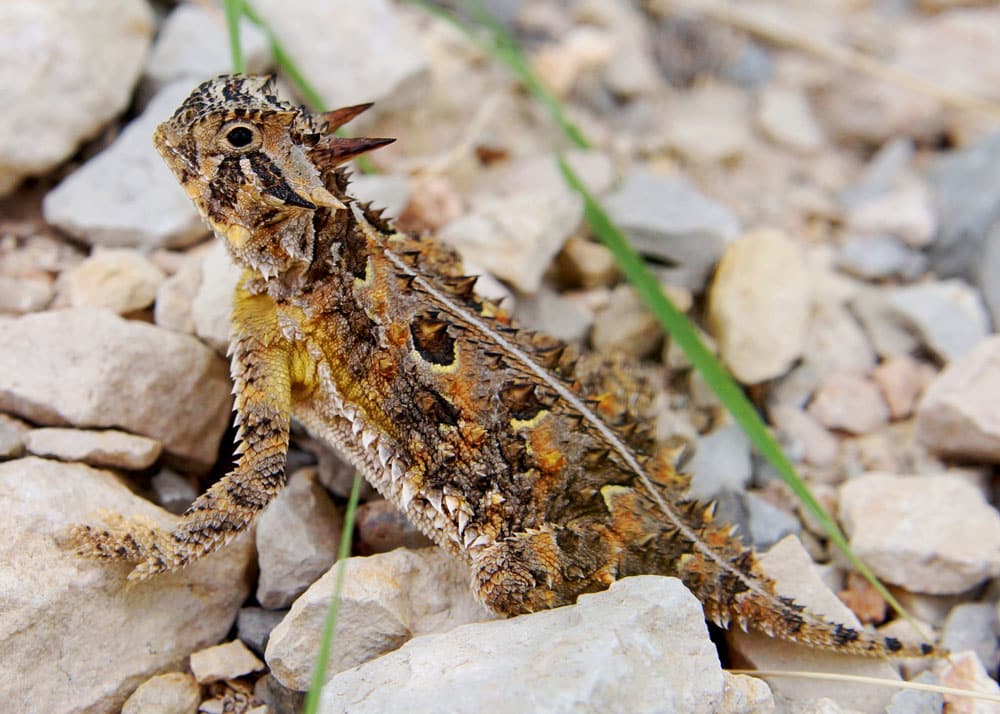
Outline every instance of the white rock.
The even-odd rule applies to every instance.
[[[49,279],[19,278],[0,276],[0,314],[5,313],[20,314],[42,310],[51,302],[54,294],[53,284]]]
[[[741,705],[746,699],[734,697],[737,709],[722,708],[727,685],[714,647],[708,638],[700,604],[677,579],[643,575],[615,582],[608,591],[581,597],[576,605],[500,621],[466,625],[447,633],[416,637],[399,650],[334,676],[323,689],[320,712],[430,711],[444,707],[451,712],[494,712],[501,714],[526,711],[565,712],[647,711],[696,713],[754,711]],[[750,706],[767,699],[758,686],[751,697]]]
[[[849,480],[840,488],[840,513],[852,547],[859,557],[867,563],[878,577],[914,592],[932,594],[953,594],[963,592],[1000,573],[1000,515],[984,499],[981,491],[963,479],[947,476],[905,477],[873,473]]]
[[[819,466],[826,466],[835,462],[839,451],[838,439],[826,429],[809,413],[793,406],[778,404],[769,409],[770,422],[785,435],[801,447],[804,461]]]
[[[532,191],[513,194],[505,197],[482,197],[477,200],[471,213],[450,223],[441,230],[439,237],[456,248],[464,260],[487,269],[495,276],[508,282],[521,292],[534,293],[539,289],[543,274],[568,237],[577,229],[583,214],[582,200],[577,196],[565,196],[561,198]]]
[[[16,319],[0,318],[0,367],[0,408],[45,426],[116,427],[161,441],[166,452],[194,468],[208,469],[216,460],[220,440],[228,424],[231,401],[227,366],[217,355],[193,338],[134,321],[126,321],[109,312],[88,308],[30,314]]]
[[[708,83],[671,96],[670,114],[660,118],[662,122],[666,122],[665,139],[667,147],[689,162],[699,165],[708,165],[735,160],[743,155],[750,140],[749,103],[745,91],[720,83]]]
[[[864,374],[868,373],[876,364],[876,355],[862,327],[846,307],[833,301],[824,301],[814,304],[808,323],[803,351],[803,360],[818,378],[824,379],[839,371],[852,370]]]
[[[920,346],[920,342],[886,300],[882,288],[868,288],[861,291],[850,300],[849,305],[851,311],[862,325],[872,346],[878,355],[884,358],[900,355],[908,355]]]
[[[522,324],[530,329],[537,330],[567,342],[571,342],[584,339],[595,318],[594,312],[581,294],[573,295],[566,293],[559,293],[543,285],[538,292],[530,296],[521,296],[517,303],[515,315]],[[506,301],[501,304],[506,308],[510,303]]]
[[[951,364],[930,383],[917,409],[916,434],[919,441],[938,455],[996,463],[1000,463],[1000,409],[995,397],[1000,391],[1000,336],[993,336],[984,340],[968,353]]]
[[[470,587],[471,577],[467,566],[437,547],[412,551],[403,549],[367,557],[352,557],[347,560],[342,597],[335,635],[336,646],[331,654],[328,677],[397,648],[413,636],[450,630],[458,625],[490,619],[491,615],[474,599]],[[286,688],[308,690],[321,633],[339,566],[335,566],[298,598],[284,620],[272,631],[266,650],[266,661],[272,673]]]
[[[885,234],[876,235],[849,235],[842,241],[837,259],[837,266],[846,272],[866,280],[878,280],[891,277],[900,277],[910,282],[926,273],[928,260],[925,255],[907,246],[903,242],[891,235]]]
[[[798,670],[858,675],[898,681],[899,674],[891,662],[822,651],[772,638],[757,632],[747,633],[732,627],[727,635],[733,654],[749,667],[765,670]],[[815,564],[795,536],[788,536],[759,558],[762,570],[775,581],[779,595],[792,598],[813,613],[858,629],[860,624],[855,616],[824,583]],[[813,700],[829,697],[849,711],[880,713],[896,690],[892,687],[844,687],[843,683],[776,678],[769,682],[776,698],[783,706],[782,711],[811,711],[804,706]]]
[[[201,688],[190,673],[174,672],[155,676],[140,685],[122,706],[121,714],[195,714],[201,699]]]
[[[667,282],[700,292],[710,271],[722,254],[726,244],[737,237],[740,231],[739,219],[727,207],[704,196],[683,179],[667,176],[660,176],[645,170],[634,170],[627,175],[621,185],[605,202],[606,210],[628,237],[637,251],[679,267],[664,271]]]
[[[888,308],[896,318],[916,333],[927,348],[942,361],[948,362],[966,353],[989,333],[989,318],[979,293],[962,280],[954,279],[941,282],[932,282],[908,286],[887,288],[882,291]]]
[[[177,271],[163,282],[157,291],[153,314],[155,323],[159,326],[173,331],[188,334],[194,334],[195,328],[193,313],[193,302],[202,282],[202,262],[199,258],[186,261]]]
[[[809,278],[798,246],[782,232],[764,229],[750,232],[727,246],[710,289],[708,320],[722,357],[737,379],[745,384],[752,384],[783,375],[802,353],[810,311],[811,295]]]
[[[934,375],[933,368],[919,362],[907,355],[900,355],[886,360],[872,371],[872,380],[878,385],[889,408],[891,417],[896,420],[909,417],[916,406],[917,400],[923,390],[927,380],[927,371]]]
[[[247,593],[252,544],[246,537],[177,573],[129,587],[124,577],[131,567],[84,560],[59,546],[58,535],[75,522],[99,523],[96,513],[103,509],[129,517],[143,518],[162,528],[171,528],[177,519],[130,492],[115,475],[82,465],[28,458],[0,464],[0,509],[4,514],[4,538],[0,539],[0,639],[4,655],[0,659],[0,694],[8,711],[60,713],[117,711],[131,691],[154,674],[178,667],[189,653],[218,641],[228,632]]]
[[[81,142],[96,134],[108,121],[127,107],[154,29],[152,12],[146,0],[13,0],[0,5],[0,104],[5,108],[0,117],[0,196],[10,191],[24,176],[42,174],[72,155]]]
[[[398,217],[406,206],[411,194],[409,177],[401,175],[373,174],[364,174],[358,173],[352,177],[349,189],[351,195],[364,202],[371,202],[375,209],[383,209],[383,217],[392,218]]]
[[[884,233],[898,237],[911,247],[921,248],[927,246],[933,238],[937,227],[936,219],[929,189],[922,181],[912,179],[889,190],[872,196],[850,208],[847,215],[847,225],[849,229],[861,233],[879,234]]]
[[[263,669],[264,665],[246,646],[243,642],[237,639],[226,643],[200,650],[191,654],[190,659],[190,665],[191,671],[198,683],[203,684],[230,679],[235,679],[244,675]]]
[[[88,258],[71,270],[60,276],[59,287],[71,307],[84,307],[105,308],[119,314],[125,314],[146,308],[153,304],[159,288],[166,278],[162,270],[137,251],[126,249],[98,249]]]
[[[33,430],[25,435],[25,446],[28,452],[36,456],[53,458],[64,461],[78,461],[99,467],[103,466],[133,470],[142,470],[152,465],[162,452],[162,444],[156,440],[115,430],[94,431],[60,428],[41,428]]]
[[[934,669],[942,685],[947,687],[992,695],[994,697],[1000,695],[1000,687],[994,679],[990,677],[974,652],[967,651],[952,654],[945,663]],[[998,708],[995,702],[983,701],[951,694],[945,694],[946,711],[950,714],[996,714]]]
[[[816,119],[806,96],[801,90],[769,84],[761,91],[756,117],[758,125],[764,134],[773,141],[781,145],[802,153],[814,153],[825,145],[825,134]]]
[[[43,213],[47,222],[90,244],[109,246],[135,246],[151,250],[162,246],[175,247],[190,244],[206,231],[194,206],[152,145],[151,136],[156,126],[171,115],[192,89],[190,81],[182,80],[162,88],[151,101],[141,116],[130,123],[112,145],[87,162],[46,195],[43,204]]]
[[[878,387],[872,382],[856,372],[845,371],[836,373],[826,380],[815,395],[808,409],[809,413],[826,428],[847,431],[854,434],[865,434],[875,431],[889,421],[889,409]]]
[[[184,3],[175,7],[162,22],[146,64],[145,75],[158,85],[181,79],[193,84],[232,70],[232,60],[224,15],[219,11],[210,12],[205,6],[194,3]],[[239,27],[242,52],[248,74],[258,74],[267,70],[271,62],[269,43],[263,31],[243,17]]]
[[[311,0],[257,0],[252,7],[289,53],[291,59],[304,75],[308,76],[328,107],[339,107],[367,101],[377,102],[377,110],[400,109],[425,100],[428,87],[428,58],[413,14],[386,0],[370,0],[360,3],[349,0],[334,0],[316,3]]]
[[[291,476],[287,485],[257,520],[256,537],[260,570],[256,596],[262,607],[273,609],[286,607],[333,564],[336,559],[342,528],[342,516],[317,478],[315,469],[301,469]]]
[[[234,293],[242,273],[241,269],[234,263],[222,241],[216,240],[206,252],[201,265],[201,280],[196,294],[191,305],[191,313],[196,335],[219,352],[225,354],[228,347],[231,328],[231,317]]]
[[[664,334],[658,321],[638,295],[630,284],[622,284],[613,289],[606,305],[596,314],[590,336],[592,346],[596,351],[607,352],[618,350],[637,358],[648,357],[662,342]]]

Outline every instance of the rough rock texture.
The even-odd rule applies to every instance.
[[[260,571],[256,596],[262,607],[274,609],[286,607],[335,562],[342,531],[342,516],[317,478],[314,467],[300,470],[291,476],[287,485],[257,520],[256,538]]]
[[[25,448],[30,454],[65,461],[79,461],[97,467],[108,467],[132,470],[142,470],[152,465],[162,452],[162,444],[156,440],[115,430],[94,431],[60,428],[42,428],[32,430],[25,435]]]
[[[932,451],[940,455],[996,463],[1000,462],[1000,408],[995,396],[1000,393],[1000,336],[993,336],[984,340],[970,352],[947,367],[927,388],[917,410],[916,433],[919,440]]]
[[[227,366],[215,353],[193,338],[137,322],[124,320],[108,312],[88,308],[31,314],[16,319],[0,319],[0,384],[0,408],[40,424],[86,427],[117,427],[161,441],[167,453],[205,470],[216,461],[219,442],[228,422],[231,400]]]
[[[756,230],[729,244],[720,262],[711,288],[708,321],[723,358],[737,379],[747,385],[783,375],[802,352],[811,304],[810,280],[803,264],[799,247],[783,233],[771,230]]]
[[[896,668],[889,662],[820,651],[774,639],[760,633],[745,633],[733,627],[728,633],[734,667],[748,666],[764,670],[793,670],[852,674],[892,680],[900,679]],[[853,627],[861,626],[856,617],[836,596],[820,578],[817,567],[796,537],[790,535],[770,549],[760,560],[763,571],[776,581],[778,594],[793,598],[812,612]],[[843,683],[775,678],[769,682],[781,711],[812,711],[807,704],[825,697],[833,699],[850,711],[880,713],[896,690],[891,687],[844,687]]]
[[[242,271],[234,264],[223,243],[216,239],[207,250],[201,263],[201,278],[198,289],[191,303],[191,316],[193,321],[195,334],[202,340],[223,354],[227,351],[230,333],[233,295]]]
[[[421,100],[427,88],[428,59],[411,17],[396,5],[385,0],[372,0],[362,3],[344,0],[317,3],[309,0],[259,0],[252,6],[289,53],[295,64],[312,82],[328,107],[340,107],[367,101],[376,102],[378,110],[399,109]]]
[[[148,105],[142,115],[129,124],[111,146],[87,162],[46,195],[43,205],[44,216],[47,222],[90,244],[109,246],[134,246],[149,249],[187,245],[207,232],[194,206],[155,150],[150,138],[156,126],[171,114],[192,89],[190,80],[180,80],[161,89]]]
[[[106,122],[126,108],[142,67],[142,60],[153,33],[153,15],[146,0],[14,0],[0,5],[0,26],[4,38],[0,46],[0,101],[5,109],[0,116],[0,196],[11,190],[23,176],[45,172],[70,156],[82,141],[94,135]]]
[[[724,708],[726,684],[714,646],[708,638],[700,605],[677,579],[645,575],[615,582],[607,592],[582,596],[576,605],[495,622],[470,624],[442,634],[417,637],[395,652],[336,675],[323,689],[321,712],[431,711],[443,704],[452,712],[571,712],[642,711],[698,713],[768,711],[768,699],[757,685],[752,696],[728,699],[736,708]]]
[[[124,314],[146,308],[153,304],[160,286],[166,278],[162,270],[137,251],[123,249],[99,249],[73,269],[63,274],[59,282],[60,291],[72,307],[85,307],[104,308],[119,314]]]
[[[367,557],[352,557],[347,560],[342,598],[335,636],[337,646],[332,653],[328,675],[339,672],[395,649],[415,635],[446,631],[462,624],[490,619],[491,615],[474,599],[470,587],[471,578],[467,567],[437,547],[413,551],[403,549]],[[266,660],[274,676],[286,687],[299,690],[308,689],[320,636],[339,565],[335,566],[297,599],[286,618],[272,631],[266,651]]]
[[[932,594],[958,594],[1000,573],[1000,514],[986,502],[980,490],[963,479],[951,476],[910,477],[873,473],[849,480],[840,488],[840,513],[852,547],[878,577],[914,592]]]
[[[253,543],[245,537],[181,572],[127,588],[128,565],[113,566],[81,559],[57,545],[59,536],[71,523],[93,521],[101,509],[131,517],[142,517],[168,529],[176,518],[131,493],[113,474],[81,465],[28,458],[0,464],[0,512],[4,513],[4,538],[0,539],[0,668],[0,697],[9,711],[58,713],[114,711],[132,690],[155,673],[183,667],[189,653],[218,641],[230,628],[248,589],[247,578]]]
[[[830,429],[842,430],[856,434],[863,434],[873,432],[888,422],[890,414],[889,409],[879,389],[873,382],[854,372],[839,372],[830,377],[816,393],[808,411],[821,424]]]
[[[190,657],[190,669],[196,680],[201,684],[236,678],[263,669],[265,665],[239,640],[234,640],[229,642],[211,647],[192,653]]]
[[[139,686],[123,705],[121,714],[195,714],[201,699],[201,688],[190,673],[174,672],[155,676]]]

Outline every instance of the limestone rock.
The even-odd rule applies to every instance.
[[[706,713],[767,711],[769,699],[758,684],[749,695],[726,697],[725,689],[739,684],[724,678],[715,648],[708,638],[700,604],[677,579],[643,575],[615,582],[608,591],[580,597],[578,604],[501,621],[465,625],[446,633],[416,637],[397,651],[336,675],[323,689],[320,712],[373,712],[436,709],[445,701],[451,712],[522,712],[527,702],[534,711],[559,712],[641,711]]]
[[[191,674],[179,672],[173,672],[152,677],[137,688],[122,707],[121,714],[195,714],[201,699],[201,689]]]
[[[695,499],[708,500],[716,497],[724,490],[740,491],[746,486],[752,475],[751,445],[749,439],[738,424],[731,422],[720,427],[699,439],[694,455],[685,468],[692,476],[690,493]]]
[[[216,461],[220,440],[228,423],[231,401],[227,364],[197,340],[142,323],[124,320],[108,312],[84,308],[32,314],[13,319],[0,318],[0,342],[8,347],[0,351],[0,408],[43,425],[89,427],[117,427],[161,441],[167,453],[197,468],[206,469]]]
[[[805,154],[813,153],[822,148],[825,142],[824,132],[816,120],[805,94],[799,90],[778,86],[764,87],[760,95],[756,119],[763,133],[774,142]]]
[[[145,75],[158,86],[176,80],[182,79],[192,84],[232,71],[232,62],[224,17],[218,12],[214,13],[195,3],[184,3],[176,6],[162,22],[146,64]],[[272,60],[267,37],[258,27],[245,18],[241,18],[239,30],[246,71],[251,74],[258,74],[267,70]]]
[[[901,355],[889,358],[872,371],[872,379],[878,386],[889,408],[891,417],[896,420],[906,418],[911,415],[916,406],[917,401],[924,388],[928,369],[933,375],[933,368],[923,365],[907,355]]]
[[[41,428],[33,430],[24,436],[26,450],[33,455],[67,461],[78,461],[97,467],[101,466],[131,470],[142,470],[152,465],[162,452],[162,444],[156,440],[115,430],[94,431],[60,428]]]
[[[45,279],[19,278],[0,276],[0,314],[5,313],[20,314],[42,310],[52,301],[54,290],[51,281]]]
[[[145,518],[161,528],[171,529],[177,518],[132,494],[113,474],[82,465],[29,458],[0,463],[0,511],[4,512],[5,536],[0,542],[0,693],[9,711],[52,713],[117,710],[131,691],[154,674],[182,667],[189,653],[218,641],[230,630],[240,604],[247,595],[252,542],[245,537],[179,572],[126,588],[125,576],[131,567],[84,560],[59,546],[59,536],[71,523],[98,522],[96,513],[103,509],[129,517]]]
[[[613,289],[606,305],[596,314],[590,336],[592,345],[596,351],[607,352],[619,350],[633,357],[638,358],[649,356],[663,340],[663,331],[659,323],[631,285],[623,284]]]
[[[970,352],[950,365],[930,383],[917,409],[916,433],[919,441],[938,455],[996,463],[1000,463],[1000,410],[994,397],[1000,389],[1000,336],[993,336],[984,340]]]
[[[242,607],[237,618],[237,632],[239,639],[256,654],[263,658],[268,640],[273,629],[277,626],[288,612],[284,610],[268,610],[258,607]]]
[[[195,335],[222,354],[227,352],[231,328],[231,317],[234,293],[242,271],[233,261],[223,243],[217,239],[206,252],[201,264],[201,278],[197,292],[191,304],[191,315],[194,325]]]
[[[986,502],[978,489],[963,479],[950,476],[908,477],[871,473],[847,481],[840,489],[840,513],[852,547],[880,578],[914,592],[932,594],[957,594],[1000,574],[1000,514]]]
[[[361,3],[350,0],[335,0],[317,3],[310,0],[258,0],[252,7],[288,51],[293,62],[313,83],[328,107],[340,107],[367,101],[376,102],[376,111],[407,108],[424,99],[428,86],[428,58],[411,14],[388,0],[371,0]]]
[[[872,382],[861,375],[854,372],[846,371],[833,374],[819,389],[808,409],[809,413],[826,428],[843,430],[855,434],[863,434],[870,433],[887,424],[889,419],[889,409],[878,387]]]
[[[945,663],[935,669],[942,686],[985,693],[995,696],[1000,695],[1000,686],[987,673],[975,653],[970,651],[952,654]],[[950,714],[991,714],[996,711],[995,705],[988,702],[981,702],[967,697],[944,694],[946,709]]]
[[[747,633],[732,627],[727,634],[734,660],[742,665],[769,670],[794,669],[866,676],[898,681],[900,675],[890,662],[821,651],[771,638],[761,633]],[[860,627],[856,617],[836,596],[820,578],[817,568],[796,537],[788,536],[759,558],[764,572],[776,582],[778,595],[791,597],[811,612],[852,627]],[[776,699],[783,707],[782,711],[809,711],[803,704],[828,696],[850,711],[880,713],[896,690],[890,687],[845,688],[842,683],[775,678],[770,683]]]
[[[0,121],[0,196],[10,191],[24,176],[44,173],[72,155],[79,145],[127,107],[154,30],[153,14],[146,0],[16,0],[0,6],[0,26],[4,40],[0,45],[0,84],[4,109]]]
[[[190,665],[191,671],[198,683],[203,684],[230,679],[235,679],[244,675],[263,669],[265,665],[239,640],[234,640],[229,642],[200,650],[191,654],[190,659]]]
[[[708,320],[722,357],[737,379],[745,384],[752,384],[783,375],[802,353],[809,316],[811,297],[809,277],[798,246],[783,233],[772,230],[758,230],[747,234],[727,246],[711,286]]]
[[[989,333],[989,318],[979,293],[962,281],[956,279],[940,282],[933,282],[885,289],[883,294],[891,311],[898,320],[905,324],[916,334],[932,353],[944,362],[948,362],[966,353]]]
[[[162,270],[141,254],[133,250],[121,249],[96,250],[92,255],[60,278],[59,286],[70,306],[104,308],[119,314],[125,314],[146,308],[153,304],[157,291],[166,278]]]
[[[462,624],[490,619],[491,615],[474,599],[469,585],[471,578],[467,567],[437,547],[412,551],[403,549],[367,557],[352,557],[347,560],[340,610],[335,635],[337,646],[331,655],[328,677],[395,649],[415,635],[446,631]],[[272,631],[266,650],[266,660],[273,675],[286,687],[299,690],[308,689],[322,629],[339,565],[335,566],[296,600],[286,618]]]
[[[263,607],[273,609],[286,607],[333,564],[336,559],[342,528],[342,517],[322,485],[317,481],[315,468],[306,468],[293,474],[285,487],[257,520],[256,536],[260,573],[257,590],[257,599]]]
[[[959,605],[950,612],[944,626],[942,637],[942,646],[951,652],[959,652],[967,650],[973,650],[990,675],[995,677],[1000,660],[1000,621],[995,603],[981,602],[972,602]]]
[[[195,324],[193,314],[193,303],[202,281],[202,260],[193,259],[187,261],[172,275],[161,284],[157,291],[154,309],[154,322],[165,329],[187,334],[195,334]]]
[[[44,197],[43,212],[47,222],[90,244],[107,246],[155,248],[185,246],[205,234],[206,230],[194,206],[152,145],[151,136],[156,126],[171,115],[192,89],[190,80],[180,80],[161,89],[151,101],[141,116],[131,122],[110,147],[88,161]]]

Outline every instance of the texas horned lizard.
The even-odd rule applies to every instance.
[[[573,603],[580,594],[604,589],[617,578],[644,573],[676,575],[700,598],[710,619],[725,626],[730,620],[788,639],[838,651],[873,655],[930,653],[930,646],[910,647],[822,620],[780,596],[727,526],[712,524],[712,508],[686,499],[688,481],[641,431],[621,421],[612,400],[587,393],[559,341],[512,327],[504,311],[473,293],[475,278],[464,275],[455,253],[436,241],[397,233],[376,211],[349,196],[342,163],[388,140],[336,138],[331,132],[366,107],[361,106],[315,115],[277,99],[271,79],[228,75],[202,84],[155,133],[155,144],[200,211],[244,270],[234,303],[231,349],[240,455],[235,469],[194,503],[171,534],[121,521],[105,530],[80,525],[75,532],[82,555],[138,562],[129,578],[142,579],[183,566],[217,548],[244,530],[281,488],[292,415],[350,459],[367,479],[433,540],[472,566],[475,593],[491,610],[508,615]]]

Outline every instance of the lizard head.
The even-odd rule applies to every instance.
[[[208,224],[226,244],[237,263],[260,273],[265,279],[309,266],[313,252],[313,214],[320,210],[336,211],[346,208],[324,183],[324,172],[360,154],[392,141],[387,139],[342,139],[331,133],[371,105],[359,105],[316,115],[277,98],[273,76],[224,75],[199,85],[168,120],[160,124],[154,134],[154,144]]]

